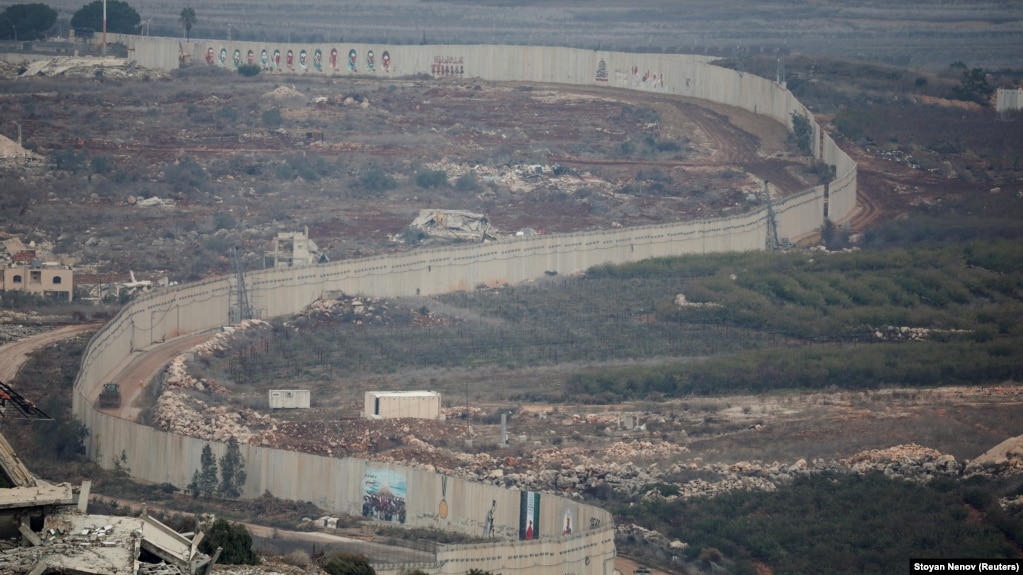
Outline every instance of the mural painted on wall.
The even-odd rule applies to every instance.
[[[539,505],[540,494],[536,492],[524,491],[520,491],[519,540],[528,540],[539,539],[540,530],[539,515],[540,503]]]
[[[313,65],[316,71],[322,72],[322,51],[319,49],[315,49],[313,56]]]
[[[496,504],[496,499],[492,500],[492,504],[486,515],[484,522],[481,536],[485,538],[495,538],[495,526]]]
[[[464,61],[463,57],[457,56],[435,56],[431,68],[431,73],[435,76],[462,76],[464,73]]]
[[[299,66],[303,71],[307,70],[307,52],[305,49],[301,49],[299,53]]]
[[[294,53],[292,49],[288,49],[286,56],[286,64],[289,70],[294,71]]]
[[[565,536],[571,535],[574,531],[574,526],[572,514],[571,510],[567,509],[563,514],[562,527],[562,535]]]
[[[353,47],[348,54],[348,67],[349,71],[354,73],[358,71],[357,66],[357,52]]]
[[[608,73],[607,66],[605,60],[601,59],[598,64],[596,72],[595,78],[597,82],[608,82]]]
[[[227,50],[225,47],[221,47],[218,58],[219,66],[224,67],[226,64],[227,54]]]
[[[375,72],[375,54],[373,50],[368,50],[366,56],[366,67],[367,71],[371,72]]]
[[[382,54],[382,66],[385,73],[390,73],[391,69],[391,64],[389,51],[385,50]]]
[[[338,70],[338,52],[336,48],[332,48],[330,53],[329,60],[332,69],[335,74]]]
[[[238,68],[241,64],[241,59],[242,57],[240,49],[236,48],[233,52],[232,57],[232,61],[235,68]]]
[[[267,48],[262,48],[260,55],[260,61],[262,69],[265,71],[269,69],[269,56]]]
[[[249,65],[254,65],[255,63],[255,54],[254,50],[250,49],[249,49],[246,56],[246,63]]]
[[[215,60],[214,50],[212,46],[207,49],[205,57],[205,61],[207,65],[213,65]]]
[[[364,490],[362,512],[364,517],[386,521],[394,521],[405,524],[406,516],[406,480],[405,476],[394,471],[380,469],[366,468],[363,484]]]
[[[275,49],[273,53],[273,68],[279,71],[281,62],[281,53],[279,49]]]
[[[442,496],[438,508],[438,517],[441,519],[446,519],[448,515],[448,504],[446,500],[446,495],[448,476],[441,476],[441,486]]]
[[[630,70],[622,71],[616,69],[615,76],[615,84],[620,87],[637,88],[652,90],[664,90],[664,73],[651,72],[648,68],[643,72],[639,67],[634,65]]]

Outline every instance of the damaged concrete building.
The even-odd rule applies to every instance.
[[[177,532],[155,519],[144,514],[140,517],[93,515],[87,513],[90,484],[87,480],[79,488],[68,484],[53,485],[36,478],[29,472],[5,438],[0,434],[0,479],[6,487],[0,489],[0,573],[34,575],[55,574],[78,575],[206,575],[211,572],[219,550],[211,557],[197,550],[203,533],[190,538]]]
[[[476,241],[480,242],[497,239],[496,232],[491,226],[488,219],[485,215],[459,210],[437,210],[423,209],[415,220],[411,223],[409,227],[420,230],[429,236],[439,238]]]
[[[308,236],[308,226],[301,232],[279,232],[272,242],[271,249],[264,256],[264,267],[271,268],[283,268],[310,265],[317,263],[327,263],[329,259]]]

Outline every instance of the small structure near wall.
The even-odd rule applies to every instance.
[[[364,416],[369,419],[413,418],[430,419],[438,420],[442,419],[441,410],[441,393],[433,391],[368,391],[365,395],[365,405]]]
[[[319,249],[317,245],[308,237],[308,226],[301,232],[279,232],[272,243],[272,249],[264,255],[264,267],[273,268],[281,268],[310,265],[320,263],[327,263],[328,259]]]
[[[310,390],[269,390],[269,409],[306,409],[310,408]]]

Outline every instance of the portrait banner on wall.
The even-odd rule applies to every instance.
[[[492,504],[485,517],[481,536],[485,538],[491,538],[495,537],[496,504],[496,500],[492,500]]]
[[[241,65],[241,61],[242,57],[240,49],[234,49],[232,57],[232,61],[235,68],[237,68]]]
[[[540,498],[540,494],[536,492],[524,491],[520,491],[520,500],[519,535],[520,540],[531,540],[539,538],[539,513],[540,507],[539,502]]]
[[[348,59],[348,65],[349,71],[354,73],[358,71],[357,66],[357,51],[353,48],[349,50]]]
[[[562,525],[562,535],[564,536],[571,535],[574,530],[573,522],[572,513],[570,509],[566,509],[563,515]]]
[[[280,69],[281,57],[281,53],[280,49],[274,49],[273,56],[273,67],[278,70]]]
[[[262,48],[260,55],[260,59],[261,65],[264,70],[268,70],[269,57],[267,48]]]
[[[362,513],[364,517],[386,521],[405,523],[406,517],[406,480],[405,476],[394,471],[380,469],[366,468],[363,484],[364,498]]]

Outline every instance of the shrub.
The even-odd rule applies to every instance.
[[[455,186],[458,191],[467,192],[477,191],[479,188],[479,182],[474,172],[468,172],[463,174],[456,179]]]
[[[269,128],[275,128],[280,126],[282,119],[280,111],[278,108],[273,108],[262,113],[262,120],[264,125]]]
[[[359,185],[365,191],[374,194],[378,194],[396,187],[397,183],[393,177],[385,172],[378,166],[374,164],[369,167],[359,178]]]
[[[375,571],[365,556],[340,552],[334,552],[322,559],[319,564],[320,568],[330,575],[375,575]]]
[[[237,70],[238,74],[243,76],[250,77],[257,76],[261,71],[261,67],[257,64],[244,64],[239,66]]]
[[[254,565],[258,562],[256,556],[252,549],[252,537],[244,526],[240,524],[233,524],[221,518],[215,521],[205,533],[205,537],[200,543],[200,548],[204,553],[211,554],[219,547],[223,549],[218,562],[225,564],[239,564]]]
[[[416,174],[416,185],[422,188],[430,188],[445,187],[448,185],[448,181],[446,172],[442,170],[422,170]]]
[[[90,162],[92,172],[96,174],[108,174],[112,172],[114,167],[113,159],[106,155],[99,155],[93,157]]]

